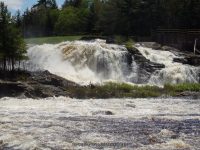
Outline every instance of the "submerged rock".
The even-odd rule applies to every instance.
[[[115,114],[111,111],[99,111],[91,113],[94,115],[106,115],[111,116],[109,115],[113,115]]]

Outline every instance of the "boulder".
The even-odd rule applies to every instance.
[[[19,96],[25,91],[26,87],[21,83],[16,82],[4,81],[0,81],[0,97],[15,97]]]
[[[184,64],[188,64],[194,66],[200,66],[200,55],[186,55],[185,57],[181,58],[174,58],[174,60],[172,61]]]
[[[13,81],[9,81],[5,80],[5,79],[0,81],[0,97],[19,97],[38,98],[43,98],[57,96],[69,96],[69,94],[67,92],[67,88],[70,88],[75,86],[79,86],[77,84],[57,76],[50,73],[51,72],[45,71],[41,71],[43,72],[33,72],[29,73],[29,77],[28,75],[25,80]]]

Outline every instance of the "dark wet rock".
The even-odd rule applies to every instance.
[[[4,143],[3,140],[0,140],[0,145],[2,145]]]
[[[20,81],[16,81],[18,80],[13,78],[12,79],[11,81],[7,81],[10,79],[5,80],[5,79],[0,81],[0,97],[18,97],[25,98],[23,97],[34,98],[43,98],[55,96],[69,96],[67,92],[67,88],[76,86],[80,86],[78,85],[65,79],[52,74],[51,73],[47,71],[42,71],[44,72],[35,72],[24,74],[25,77],[22,79],[17,79]]]
[[[0,140],[0,150],[3,150],[4,146],[4,144],[3,140]]]
[[[147,144],[153,144],[160,143],[159,139],[155,136],[151,136],[151,134],[148,139],[149,143]]]
[[[144,57],[139,51],[137,48],[138,47],[132,47],[127,49],[130,54],[134,56],[134,60],[137,64],[139,69],[138,72],[139,76],[138,74],[139,79],[138,77],[138,83],[146,83],[149,79],[151,76],[151,74],[158,70],[160,70],[166,67],[162,64],[160,64],[152,62]]]
[[[184,91],[184,92],[179,93],[175,96],[179,97],[186,98],[196,99],[200,99],[200,91],[198,92]]]
[[[4,82],[5,81],[0,81],[0,97],[11,96],[11,97],[15,97],[20,95],[22,95],[20,94],[24,92],[26,88],[22,83],[6,81]]]
[[[114,37],[108,37],[106,40],[107,45],[108,44],[112,44],[117,42],[116,41]]]
[[[162,45],[161,50],[167,51],[171,51],[176,52],[174,51],[179,51],[179,50],[173,47],[169,46],[163,46]]]
[[[34,81],[45,85],[52,85],[58,87],[64,87],[73,86],[77,86],[77,84],[71,81],[65,79],[56,75],[52,74],[48,71],[44,71],[42,72],[32,72],[30,77],[30,81]]]
[[[176,58],[172,61],[180,63],[187,64],[194,66],[200,66],[200,55],[187,55],[183,58]]]
[[[140,44],[145,47],[150,48],[157,50],[161,50],[162,48],[161,44],[154,42],[141,42]]]
[[[200,55],[189,55],[191,56],[186,56],[185,59],[187,60],[188,64],[195,66],[200,66]]]
[[[136,105],[134,104],[126,104],[126,107],[135,108],[136,108]]]
[[[105,111],[105,114],[108,115],[114,115],[114,113],[110,111]]]
[[[173,61],[178,63],[187,64],[188,60],[187,62],[187,59],[183,58],[174,58]]]
[[[114,113],[110,111],[96,111],[98,112],[94,112],[91,114],[96,115],[114,115]]]

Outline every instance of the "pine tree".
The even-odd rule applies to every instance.
[[[25,58],[25,53],[26,53],[24,40],[23,39],[21,36],[20,32],[16,27],[14,21],[13,21],[9,12],[7,8],[4,4],[3,2],[0,2],[0,43],[0,52],[1,66],[0,68],[4,70],[4,71],[9,70],[13,70],[15,69],[15,65],[17,61],[19,62],[23,59]]]

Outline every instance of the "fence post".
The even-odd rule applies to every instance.
[[[194,46],[194,55],[196,55],[196,51],[197,43],[197,39],[195,39]]]

